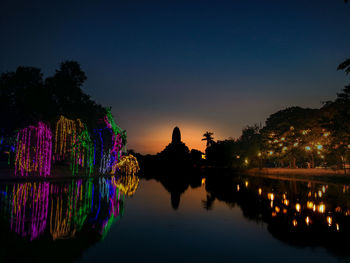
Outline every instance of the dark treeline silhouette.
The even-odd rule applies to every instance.
[[[83,85],[87,78],[85,74],[78,63],[74,61],[64,61],[60,66],[53,76],[44,78],[42,72],[39,68],[31,67],[19,67],[13,72],[2,73],[0,77],[0,119],[1,125],[0,136],[11,136],[17,130],[41,121],[54,125],[60,115],[73,119],[79,118],[92,130],[96,125],[98,119],[103,117],[105,113],[105,109],[90,98],[82,89]]]
[[[335,100],[324,102],[324,105],[318,109],[313,109],[297,107],[292,107],[281,110],[273,114],[268,117],[264,126],[258,125],[247,126],[243,129],[242,134],[238,139],[230,139],[208,143],[206,150],[207,164],[217,166],[222,166],[234,168],[265,167],[285,167],[294,168],[335,167],[339,169],[347,167],[350,156],[350,83],[338,94]],[[343,70],[348,74],[350,71],[350,60],[348,59],[339,65],[338,70]]]

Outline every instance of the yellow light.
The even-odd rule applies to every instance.
[[[290,130],[294,130],[294,127],[292,126],[290,126]]]
[[[258,158],[259,157],[262,155],[260,151],[258,154]]]
[[[201,158],[204,159],[206,159],[206,155],[204,154],[202,154]]]
[[[206,179],[207,178],[202,178],[201,184],[204,185],[205,185]]]
[[[245,164],[249,164],[247,163],[249,162],[247,158],[244,160]]]
[[[297,225],[297,220],[295,219],[293,219],[292,223],[295,228]]]
[[[276,138],[273,142],[275,143],[279,142]]]
[[[322,195],[322,191],[319,190],[318,193],[318,195],[321,199]]]
[[[307,130],[303,130],[302,133],[304,135],[305,135],[309,132]]]
[[[275,208],[276,213],[279,213],[280,211],[280,209],[277,205]]]
[[[320,213],[324,213],[325,211],[325,205],[324,204],[320,204],[318,207],[318,212]]]
[[[297,212],[300,212],[301,207],[299,203],[298,202],[295,206]]]
[[[327,132],[323,134],[324,137],[328,137],[330,134],[331,133]]]
[[[288,148],[286,146],[281,149],[284,151],[286,151]]]
[[[240,156],[238,155],[235,157],[238,159],[240,159]]]
[[[237,185],[237,191],[240,191],[240,187],[241,186]]]
[[[288,206],[289,204],[289,200],[285,199],[284,201],[284,205]]]
[[[282,198],[283,196],[283,199],[286,199],[286,194],[283,194]]]
[[[310,219],[308,215],[305,220],[306,224],[309,225],[310,223]]]
[[[306,146],[305,149],[306,151],[310,151],[311,149],[311,147],[310,146]]]
[[[284,145],[281,143],[278,145],[281,147]]]
[[[269,200],[273,201],[274,199],[274,194],[272,193],[268,193],[268,195],[267,195]]]
[[[262,189],[260,187],[258,190],[259,195],[263,194],[262,193]]]
[[[309,192],[308,195],[308,197],[311,197],[311,194],[313,193]]]
[[[248,187],[248,181],[245,181],[245,186]]]
[[[339,231],[339,224],[337,222],[336,227],[337,231]]]
[[[324,186],[322,186],[322,192],[325,193],[326,189],[326,187]]]
[[[323,159],[324,159],[324,155],[319,156]]]
[[[283,137],[282,136],[281,141],[285,141],[285,137]]]
[[[307,201],[307,208],[309,209],[313,209],[314,204],[313,203],[312,201]]]
[[[295,147],[299,146],[298,145],[298,142],[297,142],[292,145]]]
[[[327,219],[328,226],[331,226],[332,224],[332,217],[328,216]]]

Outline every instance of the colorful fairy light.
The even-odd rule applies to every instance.
[[[124,194],[128,196],[133,196],[136,191],[139,185],[139,180],[138,176],[132,175],[124,175],[119,177],[116,179],[113,175],[112,180],[112,182],[114,185],[116,187]]]
[[[50,129],[43,123],[39,121],[38,126],[30,126],[19,131],[17,135],[16,153],[15,162],[15,175],[18,171],[23,176],[28,176],[29,174],[34,172],[39,175],[45,177],[49,175],[51,170],[52,146],[52,134]]]
[[[79,167],[86,168],[86,170],[89,174],[93,172],[94,158],[94,146],[91,139],[87,129],[80,119],[72,120],[67,118],[61,115],[56,125],[55,141],[54,154],[54,159],[58,161],[65,160],[70,157],[70,162],[71,168],[73,175],[79,172]]]
[[[15,184],[12,191],[13,195],[12,205],[11,212],[10,229],[18,234],[23,237],[29,237],[30,240],[34,240],[43,234],[46,228],[47,218],[48,214],[49,194],[49,182],[41,182],[39,183],[33,183]]]
[[[73,175],[79,172],[79,166],[86,169],[86,170],[90,175],[93,171],[94,155],[94,145],[86,128],[78,135],[76,140],[72,147],[71,156],[71,169],[73,173]]]
[[[99,172],[103,174],[110,173],[115,173],[116,166],[120,160],[122,156],[122,149],[126,142],[126,133],[121,128],[117,126],[112,115],[111,111],[107,108],[106,114],[103,120],[106,126],[102,129],[95,130],[95,148],[97,152],[95,155],[94,163],[99,162],[100,166]]]
[[[137,158],[130,154],[126,156],[122,156],[120,160],[112,169],[112,174],[115,174],[117,168],[122,174],[127,175],[132,175],[136,174],[139,170],[139,165],[137,160]]]
[[[61,115],[56,124],[55,140],[54,155],[54,160],[64,160],[70,157],[70,152],[71,154],[72,147],[75,143],[79,132],[83,130],[84,126],[79,118],[75,121],[67,118]]]

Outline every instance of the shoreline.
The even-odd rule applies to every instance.
[[[343,183],[350,184],[350,170],[346,175],[343,170],[326,169],[314,168],[298,168],[294,169],[288,168],[261,168],[263,169],[255,168],[251,169],[245,170],[242,172],[247,175],[252,176],[264,177],[274,179],[282,179],[287,180],[289,179],[303,181],[311,181],[309,180],[315,181],[337,183]]]

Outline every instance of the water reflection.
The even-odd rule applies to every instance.
[[[291,245],[298,246],[324,247],[339,256],[346,256],[350,255],[350,251],[342,239],[350,234],[350,200],[349,187],[336,184],[325,184],[314,182],[304,182],[289,180],[277,180],[255,177],[221,177],[220,180],[212,176],[208,176],[205,187],[212,207],[213,200],[219,200],[224,202],[231,207],[237,205],[240,207],[245,217],[258,223],[262,222],[267,223],[269,232],[276,238]]]
[[[1,222],[0,227],[4,230],[1,235],[2,245],[7,247],[6,239],[16,240],[16,249],[20,250],[31,244],[32,248],[35,247],[37,242],[44,242],[46,248],[50,242],[61,240],[70,240],[77,243],[81,236],[88,236],[86,245],[90,245],[104,238],[109,231],[113,223],[123,216],[124,210],[125,195],[129,195],[135,192],[138,186],[138,178],[135,176],[121,176],[118,178],[112,177],[102,177],[94,179],[76,179],[69,181],[57,181],[53,182],[45,181],[34,181],[0,185],[0,212]],[[78,250],[80,245],[75,244],[74,248]],[[12,246],[7,249],[13,250]]]

